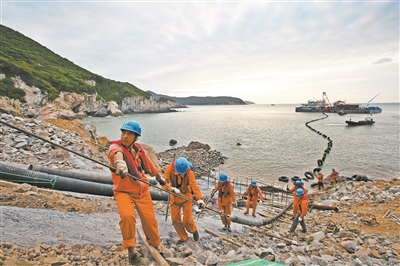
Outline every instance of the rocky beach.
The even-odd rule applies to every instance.
[[[350,177],[340,176],[337,184],[332,186],[327,178],[323,191],[309,187],[310,203],[317,205],[336,207],[336,211],[314,208],[305,217],[308,233],[301,233],[299,228],[293,233],[288,233],[291,223],[291,208],[284,213],[284,208],[291,200],[291,195],[278,188],[275,192],[265,191],[265,201],[257,207],[257,218],[244,214],[243,200],[239,201],[239,207],[234,208],[232,215],[247,223],[233,223],[231,232],[224,231],[217,211],[205,210],[196,222],[201,238],[197,243],[190,237],[188,243],[178,244],[179,238],[166,214],[166,201],[154,201],[163,247],[160,251],[162,259],[169,265],[227,265],[256,258],[285,265],[400,265],[400,179],[357,181]],[[121,238],[118,225],[119,217],[113,197],[85,194],[41,188],[40,184],[21,184],[4,180],[0,182],[1,198],[1,234],[0,265],[128,265],[127,251],[121,249]],[[109,169],[99,164],[11,128],[0,123],[0,163],[26,169],[31,165],[103,175],[109,174]],[[93,159],[106,164],[107,139],[97,135],[94,127],[75,120],[46,119],[42,120],[15,117],[11,115],[2,114],[0,120]],[[215,183],[215,174],[225,157],[205,144],[193,142],[189,145],[157,153],[148,146],[144,147],[161,171],[176,157],[184,156],[193,163],[198,182],[205,197],[209,197]],[[138,237],[138,249],[142,265],[159,265],[141,237]],[[257,225],[283,212],[282,216],[271,223],[256,227],[249,225],[253,222]],[[245,191],[245,184],[236,183],[235,192]],[[211,210],[218,210],[213,198],[208,205]],[[194,208],[194,217],[199,211]]]

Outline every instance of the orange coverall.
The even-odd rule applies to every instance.
[[[296,191],[297,188],[302,188],[304,192],[303,199],[307,201],[309,201],[309,198],[307,194],[307,190],[304,186],[298,187],[297,186],[293,186],[289,191],[290,192],[294,192],[293,200],[294,198],[293,205],[293,216],[294,218],[296,214],[296,210],[295,207],[298,203],[300,199],[300,197],[296,195],[295,191]]]
[[[323,179],[324,175],[322,173],[317,175],[318,183],[318,190],[320,190],[322,186],[323,189],[324,187]]]
[[[118,209],[120,216],[120,220],[119,224],[123,240],[122,244],[122,248],[133,247],[136,243],[136,217],[134,211],[135,206],[140,217],[143,230],[150,245],[157,248],[160,244],[160,238],[158,230],[158,224],[155,216],[155,212],[150,192],[147,184],[136,180],[128,176],[121,178],[112,171],[112,178],[114,186],[113,191],[117,204]],[[146,153],[137,142],[133,144],[134,148],[129,150],[120,144],[120,140],[116,141],[110,141],[111,144],[109,148],[108,155],[111,167],[114,167],[114,155],[118,152],[122,152],[125,161],[128,167],[130,175],[136,176],[149,183],[149,180],[140,168],[142,164],[150,176],[156,176],[158,171],[151,161]]]
[[[336,171],[332,171],[331,176],[332,180],[331,183],[334,184],[332,183],[337,183],[336,178],[337,178],[339,174],[340,173]]]
[[[182,241],[187,241],[188,237],[187,231],[188,232],[193,234],[197,231],[197,227],[192,216],[192,201],[189,201],[177,196],[170,194],[170,199],[171,219],[174,227],[179,236]],[[180,191],[181,195],[191,200],[193,193],[197,200],[204,199],[201,191],[198,185],[193,171],[189,168],[185,175],[180,175],[176,172],[174,168],[174,164],[172,162],[166,169],[164,173],[165,184],[163,188],[169,191],[172,186],[171,178],[175,178],[176,180],[177,187]],[[181,217],[183,212],[183,218]]]
[[[295,207],[296,211],[296,215],[294,219],[291,227],[289,232],[294,232],[298,224],[299,223],[298,218],[302,218],[302,222],[301,220],[300,223],[302,227],[303,232],[305,232],[307,231],[306,226],[304,219],[305,216],[308,212],[308,202],[303,198],[301,198]]]
[[[258,186],[253,186],[250,184],[247,189],[243,194],[249,196],[247,197],[246,208],[246,212],[244,213],[249,213],[250,203],[252,206],[252,215],[255,216],[256,212],[257,203],[258,199],[263,200],[263,197],[262,192]]]
[[[231,215],[232,211],[231,205],[232,201],[236,201],[236,195],[233,188],[232,184],[228,180],[224,182],[218,182],[217,186],[214,189],[214,191],[218,191],[218,210],[221,211],[225,214]],[[227,225],[230,226],[231,224],[231,219],[230,219],[225,216],[220,216],[222,221],[223,225]]]

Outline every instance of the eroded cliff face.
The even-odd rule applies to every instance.
[[[155,98],[151,97],[148,99],[142,99],[138,97],[131,97],[129,98],[125,98],[122,102],[120,109],[124,114],[138,113],[157,112],[169,112],[171,107],[172,108],[180,108],[185,107],[180,104],[175,102],[170,101],[161,103],[156,101]]]
[[[21,117],[22,115],[22,111],[20,103],[18,100],[10,99],[6,97],[0,97],[0,113],[4,113],[12,115]]]
[[[171,108],[180,108],[185,107],[180,104],[172,101],[164,102],[158,102],[155,98],[151,97],[147,99],[139,97],[132,97],[124,99],[120,106],[114,101],[107,102],[98,98],[96,94],[81,94],[66,92],[61,92],[58,98],[51,102],[47,102],[47,96],[42,94],[39,88],[27,86],[19,77],[13,78],[15,87],[25,90],[25,103],[21,104],[18,100],[10,99],[7,97],[0,97],[0,112],[10,114],[16,116],[34,118],[43,120],[48,119],[67,119],[65,120],[81,119],[90,116],[104,117],[107,116],[122,116],[123,114],[140,113],[148,113],[171,112]]]

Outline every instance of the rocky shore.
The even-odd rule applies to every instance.
[[[217,212],[206,210],[196,222],[200,233],[200,241],[196,242],[191,238],[184,244],[176,243],[179,239],[166,212],[166,201],[154,201],[163,246],[161,255],[169,265],[223,265],[258,258],[286,265],[400,265],[400,180],[382,181],[355,181],[341,175],[335,187],[326,182],[324,190],[320,191],[310,188],[310,201],[314,204],[337,207],[338,211],[313,209],[305,217],[308,233],[289,233],[291,210],[272,223],[255,228],[242,223],[233,223],[231,232],[223,231]],[[0,265],[128,265],[127,252],[121,249],[121,240],[118,224],[119,219],[114,198],[44,189],[25,184],[18,184],[2,181],[0,185],[1,221]],[[47,167],[85,172],[109,173],[108,169],[95,163],[0,124],[0,162],[25,167],[31,163]],[[85,156],[107,163],[105,155],[106,140],[96,135],[95,128],[75,120],[71,121],[24,119],[2,114],[0,120],[62,145]],[[206,144],[194,142],[186,147],[180,147],[156,154],[151,148],[146,146],[147,150],[162,171],[175,157],[185,156],[193,163],[201,190],[207,198],[216,182],[210,175],[225,159],[221,153],[213,150]],[[292,198],[281,190],[273,198],[270,192],[265,193],[266,199],[257,209],[258,217],[243,215],[244,207],[234,208],[233,215],[247,222],[259,222],[278,215]],[[138,249],[142,258],[142,265],[158,265],[139,236]],[[216,211],[215,198],[207,205]],[[235,189],[238,193],[240,184],[236,184]]]

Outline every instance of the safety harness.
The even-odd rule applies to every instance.
[[[172,185],[172,187],[178,188],[182,193],[187,193],[188,191],[188,182],[187,171],[182,178],[181,175],[176,175],[175,176],[174,171],[171,171],[170,178]],[[174,169],[174,161],[172,164],[173,169]]]

